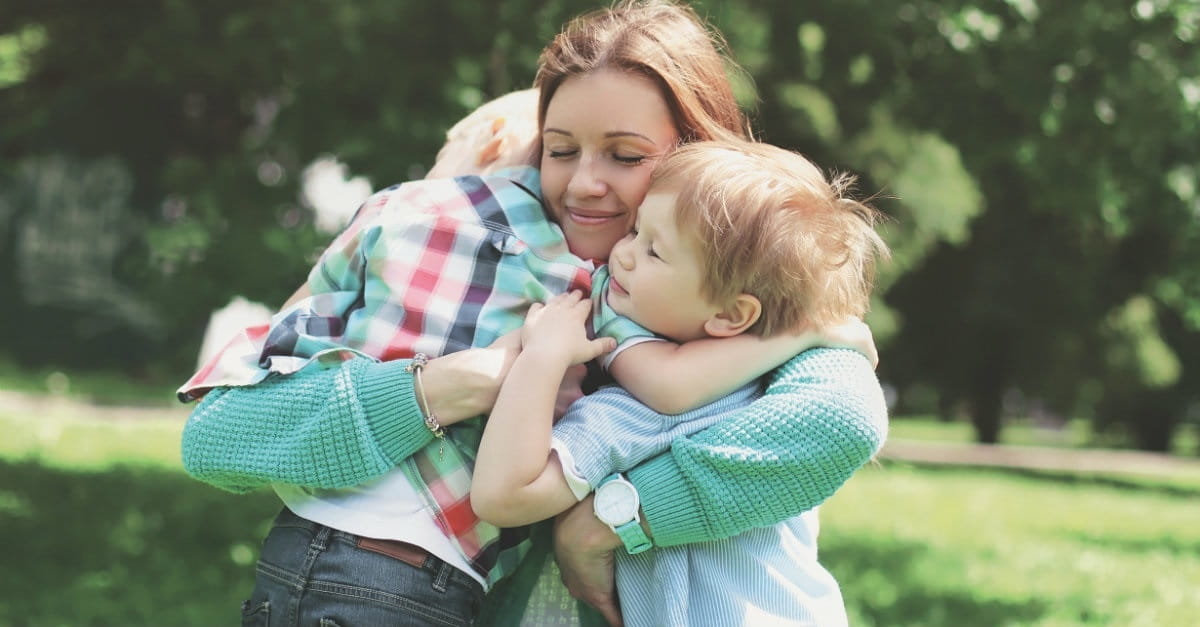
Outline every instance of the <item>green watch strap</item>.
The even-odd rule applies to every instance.
[[[652,548],[653,545],[643,529],[639,520],[632,520],[613,529],[621,539],[625,546],[626,550],[629,554],[637,554]]]

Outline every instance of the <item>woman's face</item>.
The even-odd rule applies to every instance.
[[[607,260],[612,247],[632,229],[638,208],[647,192],[653,167],[678,139],[668,105],[653,82],[646,78],[606,68],[586,75],[569,78],[558,87],[548,104],[542,136],[544,149],[541,158],[542,190],[552,217],[562,228],[571,252],[584,259]]]

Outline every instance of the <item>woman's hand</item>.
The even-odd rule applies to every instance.
[[[442,425],[448,426],[473,417],[489,413],[494,406],[500,387],[521,349],[521,330],[517,329],[504,335],[487,347],[468,349],[431,359],[423,371],[422,382],[432,410]],[[555,419],[561,417],[571,403],[583,396],[581,385],[586,373],[585,366],[568,368],[559,389],[555,407]]]
[[[563,582],[572,596],[590,605],[599,611],[611,626],[623,625],[615,590],[614,561],[613,550],[621,545],[621,541],[608,526],[596,519],[593,513],[593,495],[588,497],[556,518],[554,529],[555,553]]]
[[[468,349],[431,359],[423,371],[422,380],[426,397],[431,405],[430,409],[442,425],[449,425],[490,412],[496,400],[500,386],[520,351],[520,330],[515,330],[501,337],[488,347]]]

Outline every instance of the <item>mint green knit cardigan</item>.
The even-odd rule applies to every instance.
[[[856,352],[840,349],[812,349],[797,356],[771,374],[764,396],[730,419],[690,437],[677,440],[669,450],[627,473],[637,487],[656,545],[667,546],[727,538],[751,528],[774,524],[819,505],[880,450],[887,431],[886,409],[880,385],[868,361]],[[412,377],[402,370],[408,361],[378,362],[358,357],[329,370],[308,370],[248,387],[212,389],[194,409],[183,431],[182,451],[185,470],[197,479],[238,493],[276,482],[323,488],[351,487],[380,476],[432,440],[413,396]]]

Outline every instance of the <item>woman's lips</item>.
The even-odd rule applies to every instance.
[[[605,225],[619,218],[623,214],[613,214],[601,212],[588,211],[584,211],[568,208],[566,211],[567,216],[574,222],[581,225],[592,226]]]

